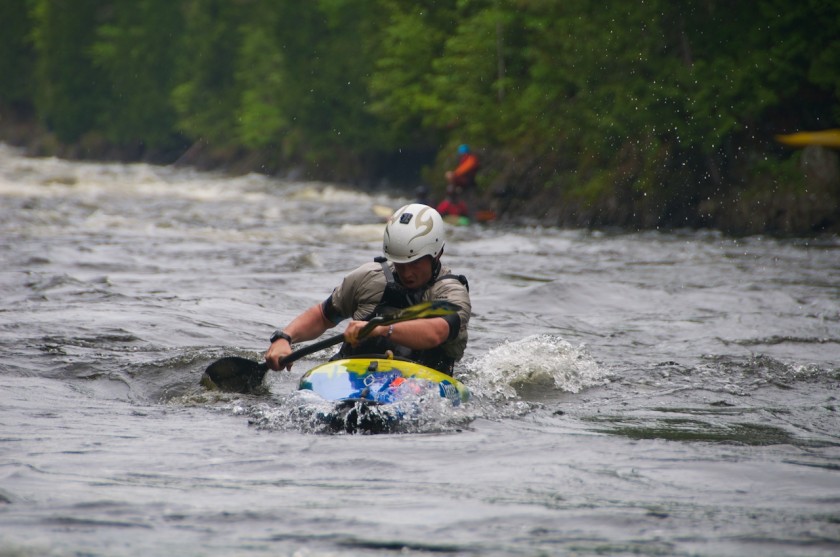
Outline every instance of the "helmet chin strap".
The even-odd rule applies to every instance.
[[[439,274],[441,269],[440,257],[442,254],[442,250],[441,253],[433,260],[432,265],[432,276],[430,282],[434,282],[437,278]]]

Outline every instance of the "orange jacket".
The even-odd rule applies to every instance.
[[[480,166],[478,158],[474,153],[469,152],[461,156],[457,166],[453,172],[452,180],[455,185],[464,188],[475,186],[475,178]]]

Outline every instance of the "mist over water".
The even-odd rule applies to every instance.
[[[205,366],[228,354],[260,359],[272,331],[327,295],[346,272],[380,254],[382,226],[372,207],[410,201],[395,195],[358,193],[338,185],[280,181],[256,175],[233,177],[178,168],[31,159],[0,146],[0,393],[0,553],[11,555],[344,555],[375,554],[514,555],[833,555],[840,551],[840,281],[840,240],[833,236],[808,239],[730,238],[712,232],[616,233],[492,225],[450,228],[445,257],[448,265],[469,278],[474,309],[467,353],[455,371],[474,396],[460,408],[418,398],[400,433],[387,435],[332,434],[317,421],[324,403],[296,388],[301,373],[332,355],[327,350],[297,361],[291,373],[270,373],[260,396],[206,391],[197,384]]]

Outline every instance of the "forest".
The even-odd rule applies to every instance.
[[[777,135],[840,128],[840,2],[817,0],[641,0],[637,2],[565,0],[3,0],[0,11],[0,140],[25,147],[33,155],[182,164],[303,179],[335,181],[362,188],[386,188],[409,195],[418,184],[441,196],[444,172],[455,164],[457,145],[467,142],[483,160],[478,184],[481,203],[496,210],[500,222],[507,220],[567,227],[612,228],[623,230],[710,228],[733,234],[805,235],[840,232],[840,165],[837,146],[791,146],[778,142]]]

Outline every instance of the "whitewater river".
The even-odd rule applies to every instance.
[[[524,555],[827,556],[840,554],[840,239],[732,238],[705,232],[619,234],[498,224],[450,228],[445,259],[470,280],[474,311],[469,349],[455,373],[473,392],[472,401],[459,408],[433,406],[399,433],[383,435],[330,434],[313,417],[317,402],[295,392],[300,373],[329,357],[329,351],[297,361],[291,373],[272,373],[261,396],[208,392],[198,385],[204,367],[225,355],[259,358],[273,330],[328,294],[348,270],[379,255],[382,227],[373,205],[398,206],[408,200],[383,192],[372,196],[335,185],[274,180],[259,176],[229,177],[174,168],[25,158],[7,146],[0,149],[0,556],[178,556]]]

